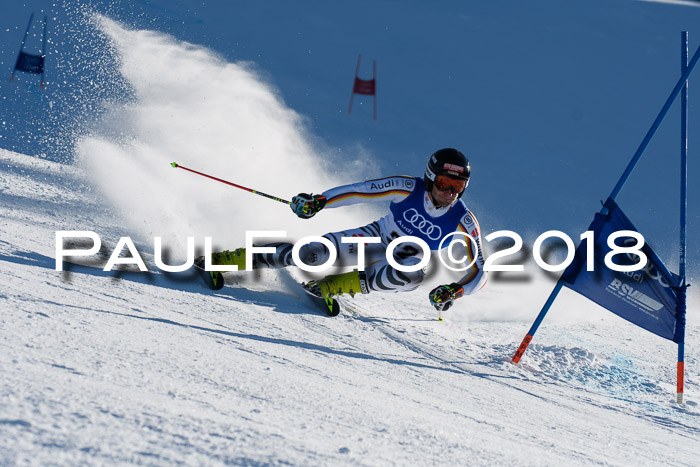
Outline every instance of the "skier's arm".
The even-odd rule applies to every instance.
[[[399,202],[409,195],[415,187],[415,178],[406,176],[394,176],[384,178],[371,180],[337,187],[327,190],[322,194],[326,199],[325,207],[338,207],[367,202],[378,201],[384,201]]]
[[[390,201],[397,202],[403,199],[411,193],[415,187],[415,179],[407,176],[393,176],[384,178],[371,180],[332,188],[319,195],[314,195],[302,193],[292,198],[290,205],[291,209],[300,218],[308,219],[325,207],[337,207],[372,201]]]
[[[461,220],[458,228],[460,232],[469,236],[471,238],[465,238],[466,243],[463,247],[464,260],[464,264],[468,264],[473,263],[460,280],[451,284],[439,286],[430,292],[429,297],[432,305],[439,310],[445,310],[451,307],[455,300],[465,295],[473,294],[484,286],[487,280],[487,274],[484,270],[484,258],[481,245],[481,234],[478,222],[473,214],[469,211]]]

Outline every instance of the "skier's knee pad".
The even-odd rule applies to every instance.
[[[398,273],[410,282],[404,286],[403,290],[410,291],[408,290],[413,290],[421,284],[425,277],[425,272],[424,268],[422,268],[417,270],[408,272],[406,271],[401,271]],[[413,266],[419,264],[421,260],[421,258],[414,256],[396,261],[403,266]]]
[[[312,266],[323,264],[330,258],[330,252],[326,246],[317,242],[314,242],[303,245],[299,250],[299,258],[305,265]]]

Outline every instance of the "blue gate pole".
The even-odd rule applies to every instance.
[[[686,80],[683,87],[681,101],[682,108],[681,113],[681,176],[680,185],[681,189],[680,196],[680,247],[679,270],[680,282],[677,290],[678,298],[678,307],[676,311],[677,327],[681,327],[679,331],[677,373],[677,403],[683,403],[684,391],[684,348],[685,326],[686,300],[686,237],[687,209],[687,160],[688,138],[687,132],[688,128],[688,84]],[[681,67],[682,74],[685,75],[688,67],[688,32],[684,30],[681,34],[681,50],[682,54]]]
[[[47,18],[48,17],[44,16],[44,23],[42,43],[41,56],[43,60],[45,60],[46,54],[46,40],[47,22]],[[45,67],[46,69],[45,63],[43,63],[41,76],[40,87],[44,89],[45,79]]]
[[[559,293],[563,285],[561,277],[557,282],[547,301],[541,310],[536,319],[521,344],[512,358],[512,362],[517,365],[522,357],[542,321]]]

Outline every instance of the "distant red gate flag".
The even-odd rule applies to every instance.
[[[369,95],[373,96],[373,119],[376,120],[377,113],[376,104],[376,61],[373,61],[373,78],[370,80],[365,80],[358,77],[361,59],[361,55],[359,55],[356,70],[352,93],[351,94],[350,104],[348,113],[351,114],[353,99],[355,94],[365,95]]]

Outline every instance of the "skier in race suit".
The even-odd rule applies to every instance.
[[[338,255],[335,265],[357,265],[358,244],[341,242],[342,237],[380,237],[381,243],[366,243],[365,248],[365,270],[327,276],[319,281],[313,281],[321,296],[327,298],[346,293],[395,292],[415,290],[424,279],[424,268],[407,273],[391,266],[385,255],[390,242],[400,236],[415,236],[426,242],[431,251],[438,250],[444,237],[454,232],[468,235],[473,241],[461,235],[455,236],[465,241],[454,244],[463,250],[464,265],[471,265],[459,281],[437,287],[429,293],[430,303],[440,311],[449,309],[457,298],[476,292],[487,282],[481,245],[481,232],[476,218],[461,198],[470,179],[470,162],[459,150],[446,148],[431,154],[423,177],[393,176],[332,188],[319,195],[300,194],[292,198],[291,207],[297,216],[304,219],[311,218],[321,210],[372,201],[390,201],[390,212],[380,219],[362,227],[322,235],[334,245]],[[279,268],[295,265],[292,256],[293,243],[270,243],[264,247],[275,247],[275,253],[254,253],[253,268]],[[325,264],[330,256],[329,249],[321,243],[311,242],[301,247],[299,257],[305,264],[311,266]],[[419,246],[407,241],[399,245],[393,252],[393,259],[402,266],[414,266],[420,263],[423,251]],[[246,251],[242,248],[232,251],[224,251],[212,254],[212,265],[234,265],[244,271]],[[449,246],[449,238],[443,245]]]

